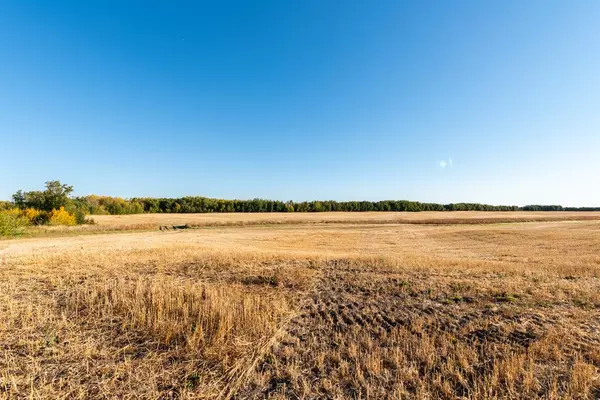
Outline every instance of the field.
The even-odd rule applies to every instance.
[[[412,223],[417,224],[430,223],[434,224],[453,223],[484,223],[528,221],[577,220],[600,220],[600,212],[478,212],[467,211],[463,212],[340,212],[306,213],[232,213],[210,214],[143,214],[120,216],[95,216],[94,218],[99,225],[108,226],[147,226],[189,224],[193,226],[217,225],[270,224],[323,223]]]
[[[237,214],[98,216],[96,225],[58,229],[51,235],[0,241],[0,398],[251,398],[363,398],[378,399],[497,398],[600,399],[600,215],[596,213],[464,213],[410,213]],[[188,229],[172,229],[185,224]]]
[[[168,229],[212,227],[225,226],[283,225],[308,224],[315,225],[338,224],[366,224],[370,225],[393,224],[433,225],[460,224],[488,224],[522,222],[579,221],[589,221],[600,220],[600,212],[468,212],[348,212],[294,213],[216,213],[194,214],[147,214],[125,215],[95,215],[91,218],[95,223],[74,227],[48,226],[38,226],[28,230],[25,236],[62,236],[72,234],[89,234],[111,232]]]

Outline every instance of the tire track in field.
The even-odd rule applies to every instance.
[[[443,304],[422,293],[401,293],[390,289],[398,285],[398,279],[382,279],[381,274],[374,282],[347,267],[343,261],[333,261],[322,267],[322,276],[316,280],[314,287],[300,304],[298,311],[285,325],[270,348],[265,350],[262,360],[254,363],[254,381],[239,386],[239,398],[265,398],[282,394],[287,398],[319,398],[356,397],[388,398],[399,383],[394,376],[396,366],[383,364],[383,370],[377,375],[370,373],[359,361],[350,359],[347,353],[357,346],[363,357],[368,357],[368,349],[362,341],[373,341],[379,350],[401,347],[394,337],[400,330],[416,337],[448,337],[480,351],[485,358],[487,346],[504,346],[515,351],[525,351],[536,342],[544,338],[549,329],[556,327],[569,330],[569,320],[564,318],[570,310],[558,308],[541,313],[530,309],[522,309],[510,318],[496,309],[484,307],[482,303]],[[574,332],[564,345],[570,354],[576,354],[584,349],[600,346],[600,322],[589,321],[579,327],[580,333]],[[366,383],[362,387],[354,383],[352,374],[364,374]],[[338,387],[330,390],[317,382],[333,381]],[[454,394],[465,396],[464,388],[457,381]],[[312,382],[311,390],[307,391],[304,382]],[[472,368],[491,368],[491,364],[485,362],[484,367]],[[352,372],[341,372],[345,366]],[[486,369],[475,373],[490,373]]]

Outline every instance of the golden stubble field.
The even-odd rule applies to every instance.
[[[92,234],[106,232],[156,230],[160,228],[169,229],[184,227],[191,228],[228,226],[303,225],[352,224],[382,225],[387,224],[441,225],[450,224],[487,224],[520,222],[587,221],[600,220],[600,212],[467,212],[327,212],[317,213],[221,213],[189,214],[148,214],[126,215],[93,215],[94,224],[74,227],[54,226],[42,226],[31,228],[28,233],[29,236],[44,236],[72,234]]]
[[[478,398],[570,398],[589,399],[600,398],[600,223],[593,213],[583,214],[588,220],[520,222],[506,223],[513,213],[419,213],[408,216],[418,223],[393,222],[399,215],[334,213],[320,216],[299,216],[310,220],[285,222],[271,214],[271,222],[246,224],[247,217],[264,222],[264,215],[234,217],[230,215],[191,216],[214,219],[209,223],[195,223],[179,215],[100,217],[95,227],[111,226],[111,230],[142,228],[148,230],[77,235],[78,230],[60,231],[61,235],[0,241],[0,398],[372,398]],[[158,231],[157,226],[186,223],[196,229]],[[529,221],[558,216],[552,212],[539,216],[526,213],[513,216]],[[211,223],[225,217],[227,225]]]

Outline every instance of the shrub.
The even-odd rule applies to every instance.
[[[64,207],[60,207],[59,209],[53,209],[50,216],[49,223],[52,225],[63,225],[72,226],[77,224],[77,220],[75,216],[67,211],[66,211]]]
[[[34,223],[35,219],[36,221],[42,213],[42,211],[32,208],[26,208],[28,209],[21,210],[21,215],[26,218],[29,222],[30,223]]]
[[[7,215],[10,215],[14,217],[18,217],[22,216],[21,214],[21,210],[17,208],[10,208],[12,209],[5,210],[3,213]]]
[[[51,213],[45,211],[41,211],[31,220],[31,224],[36,225],[45,225],[49,223],[51,215]]]
[[[73,214],[75,218],[76,224],[80,225],[81,224],[85,224],[86,222],[86,216],[85,212],[81,209],[77,209]]]
[[[50,213],[45,211],[40,210],[33,208],[28,208],[26,209],[20,210],[20,216],[27,220],[28,224],[33,225],[44,225],[48,223],[50,219]]]
[[[13,236],[17,235],[21,233],[23,229],[28,223],[27,219],[23,217],[18,214],[16,214],[11,210],[0,212],[0,236]]]
[[[77,225],[84,224],[86,223],[86,215],[89,214],[89,207],[83,203],[80,199],[75,199],[77,200],[72,201],[69,205],[65,207],[65,211],[74,216]]]

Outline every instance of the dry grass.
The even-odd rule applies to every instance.
[[[515,222],[556,221],[569,220],[600,220],[600,212],[420,212],[416,213],[404,212],[325,212],[321,213],[231,213],[197,214],[145,214],[114,216],[107,215],[101,216],[92,216],[98,225],[116,228],[133,227],[137,226],[152,228],[160,226],[170,226],[187,224],[192,227],[205,226],[222,226],[288,224],[322,224],[333,223],[356,224],[362,223],[369,224],[457,224]]]
[[[11,240],[0,242],[0,398],[479,398],[568,398],[591,399],[600,397],[600,222],[582,221],[495,225],[324,224],[230,227],[164,232],[139,232],[72,237]]]
[[[257,226],[322,225],[471,225],[511,223],[577,221],[593,221],[600,220],[600,212],[419,212],[415,213],[405,212],[326,212],[322,213],[236,213],[180,214],[160,214],[110,215],[90,216],[94,224],[71,226],[34,226],[26,230],[24,237],[45,237],[138,231],[193,229],[212,227]],[[6,239],[0,236],[0,241]]]

